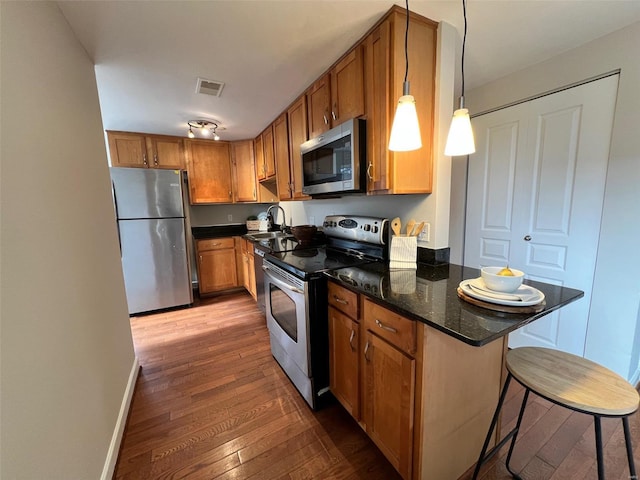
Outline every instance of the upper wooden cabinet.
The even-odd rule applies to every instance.
[[[358,45],[341,59],[331,70],[312,85],[307,92],[309,137],[312,138],[349,119],[359,117],[365,113],[364,79],[364,45]]]
[[[365,82],[367,119],[368,177],[368,192],[373,194],[388,193],[430,193],[432,189],[432,155],[435,76],[435,58],[437,34],[437,23],[412,13],[410,19],[408,46],[410,92],[415,98],[423,146],[418,150],[407,152],[392,152],[388,150],[388,141],[397,102],[402,95],[405,70],[404,42],[406,17],[404,10],[392,7],[391,12],[365,40]]]
[[[254,151],[254,144],[253,140],[243,140],[243,141],[230,142],[232,168],[233,188],[233,196],[234,202],[253,202],[257,201],[256,175]]]
[[[277,174],[276,177],[278,196],[279,200],[287,200],[292,198],[291,192],[290,169],[290,162],[289,139],[287,116],[286,111],[276,119],[273,124],[274,148],[274,154]]]
[[[127,132],[107,131],[111,162],[111,166],[118,167],[184,169],[184,157],[183,138],[177,137]]]
[[[273,124],[271,124],[259,135],[254,140],[256,162],[256,167],[257,177],[259,181],[267,180],[275,177],[276,170],[274,148],[274,139]]]
[[[228,203],[233,203],[232,188],[232,178],[229,142],[198,140],[188,140],[187,144],[187,164],[191,204]]]
[[[290,162],[289,173],[291,185],[290,194],[290,198],[297,200],[303,200],[311,198],[302,193],[302,179],[301,144],[308,140],[307,107],[305,95],[301,95],[287,110],[288,128],[289,154]]]

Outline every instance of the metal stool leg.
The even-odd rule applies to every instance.
[[[598,468],[598,480],[604,480],[604,473],[603,450],[601,434],[601,419],[598,415],[594,415],[594,421],[596,441],[597,466]]]
[[[630,475],[630,479],[635,480],[638,478],[636,474],[634,462],[633,451],[631,442],[631,438],[629,426],[628,417],[626,416],[622,418],[625,440],[628,459],[629,469]]]
[[[482,464],[491,457],[498,447],[495,447],[489,455],[485,459],[485,456],[490,440],[498,419],[501,408],[503,404],[512,376],[509,372],[507,377],[500,396],[499,401],[494,414],[478,460],[473,475],[472,480],[476,480],[478,476]],[[500,447],[502,445],[501,441]]]
[[[506,460],[506,467],[509,473],[517,480],[522,480],[520,476],[512,471],[510,465],[510,461],[513,451],[517,437],[521,424],[528,399],[530,391],[528,388],[526,388],[521,407],[516,426],[513,431],[513,436]]]

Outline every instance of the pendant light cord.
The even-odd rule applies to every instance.
[[[405,40],[404,44],[405,54],[405,70],[404,83],[406,84],[408,76],[409,61],[408,52],[408,40],[409,18],[409,4],[408,0],[406,0],[406,17]]]
[[[466,0],[462,0],[463,12],[464,23],[463,38],[462,46],[461,63],[461,74],[462,78],[461,87],[461,97],[464,98],[465,86],[464,64],[465,52],[466,41],[467,31],[467,25],[466,4]]]

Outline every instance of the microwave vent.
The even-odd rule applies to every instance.
[[[219,81],[203,79],[204,78],[198,78],[197,81],[196,93],[210,95],[220,97],[222,91],[225,83]]]

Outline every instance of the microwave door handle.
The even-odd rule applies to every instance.
[[[292,291],[299,294],[304,294],[304,291],[292,286],[281,280],[275,277],[276,274],[267,266],[263,265],[262,268],[263,270],[275,284],[282,288]]]

